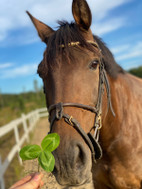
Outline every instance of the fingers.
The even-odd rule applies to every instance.
[[[36,173],[32,174],[26,176],[19,181],[15,183],[15,184],[10,187],[10,189],[12,189],[25,183],[29,181]]]
[[[40,187],[41,185],[42,187],[44,183],[43,182],[41,179],[42,179],[43,175],[42,173],[36,173],[29,175],[25,177],[21,180],[16,183],[9,188],[12,189],[29,189],[27,188],[32,189],[36,189]]]
[[[43,185],[43,182],[41,180],[43,176],[43,174],[42,173],[38,173],[34,175],[32,179],[31,177],[31,180],[25,184],[22,185],[18,188],[16,189],[28,189],[26,188],[32,189],[36,189],[42,185]]]

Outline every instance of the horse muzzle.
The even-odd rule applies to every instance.
[[[55,168],[53,172],[57,180],[60,185],[72,186],[76,186],[83,185],[83,184],[91,182],[92,178],[92,174],[91,170],[92,168],[91,153],[87,146],[86,148],[85,148],[82,143],[81,143],[76,140],[71,142],[70,145],[68,143],[64,144],[64,154],[62,151],[60,148],[60,147],[54,152],[55,162]]]

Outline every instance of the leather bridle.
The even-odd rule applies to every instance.
[[[82,137],[90,149],[92,154],[92,158],[94,162],[102,157],[102,149],[99,143],[99,138],[100,130],[102,126],[102,97],[104,93],[104,86],[106,87],[108,102],[108,108],[110,107],[112,113],[115,117],[115,114],[112,107],[111,100],[110,88],[106,73],[104,67],[104,63],[103,63],[101,50],[98,45],[95,41],[86,41],[91,44],[100,51],[101,59],[100,57],[99,70],[99,78],[98,97],[97,102],[95,107],[87,105],[76,103],[64,103],[60,102],[56,104],[51,105],[48,110],[49,110],[49,116],[51,113],[51,111],[55,110],[55,113],[51,119],[50,124],[50,132],[51,132],[54,122],[63,119],[70,125],[77,130],[77,131]],[[64,112],[64,107],[74,107],[84,109],[92,112],[96,114],[95,119],[95,121],[93,126],[90,130],[89,133],[85,133],[85,132],[82,128],[77,120],[71,116],[65,113]],[[72,42],[67,45],[69,46],[73,46],[80,45],[80,43],[78,42]],[[63,48],[66,46],[62,45],[61,44],[61,48]],[[92,130],[94,129],[94,134],[92,134]]]

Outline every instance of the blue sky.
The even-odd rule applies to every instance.
[[[27,10],[37,18],[55,29],[57,25],[55,21],[65,19],[72,22],[73,18],[71,12],[71,8],[72,0],[23,0],[1,0],[0,3],[0,91],[3,93],[17,93],[25,91],[33,90],[33,81],[34,79],[38,80],[40,87],[43,83],[36,73],[37,66],[42,58],[45,45],[40,40],[33,25],[25,12]],[[101,37],[113,53],[116,60],[124,69],[128,70],[128,69],[142,65],[142,0],[87,0],[92,12],[93,17],[92,26],[91,26],[93,33]]]

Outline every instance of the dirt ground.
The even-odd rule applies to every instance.
[[[43,185],[42,189],[72,189],[76,188],[81,189],[93,189],[92,183],[83,185],[84,186],[76,187],[63,187],[59,186],[57,182],[56,181],[55,177],[50,173],[45,172],[45,171],[40,168],[40,172],[43,172],[44,176],[43,180],[44,182],[44,187]],[[42,119],[37,123],[37,124],[34,130],[34,133],[32,139],[31,144],[39,144],[40,146],[41,141],[46,135],[49,130],[49,126],[48,119],[46,118]],[[37,172],[38,168],[38,165],[37,160],[32,160],[28,161],[25,161],[24,164],[24,175],[26,175],[33,172]]]

